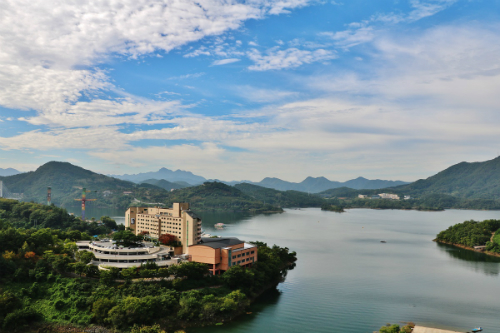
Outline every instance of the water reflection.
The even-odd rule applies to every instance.
[[[237,331],[244,330],[245,327],[252,327],[252,322],[258,319],[261,314],[274,311],[278,305],[282,292],[276,288],[272,288],[258,297],[258,301],[251,304],[247,313],[240,316],[236,321],[225,323],[224,327],[216,326],[211,326],[200,328],[189,328],[186,332],[193,333],[199,332],[210,333],[220,333],[222,329],[232,331],[232,330]]]
[[[459,259],[455,262],[460,262],[463,266],[476,271],[480,271],[487,275],[500,275],[500,265],[497,264],[500,263],[500,258],[498,257],[490,256],[483,253],[473,251],[464,249],[450,245],[440,243],[436,243],[439,250],[448,254],[452,259]]]
[[[203,227],[206,231],[212,231],[216,230],[214,226],[215,224],[220,223],[234,225],[236,225],[253,217],[254,215],[246,213],[238,213],[232,212],[234,213],[212,212],[195,212],[200,217],[202,221]]]

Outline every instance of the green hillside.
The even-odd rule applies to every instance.
[[[137,184],[102,175],[65,162],[50,162],[31,172],[1,178],[12,193],[24,193],[24,201],[32,201],[40,203],[46,203],[47,187],[52,186],[52,203],[67,207],[81,204],[73,199],[81,198],[82,188],[88,189],[87,198],[98,200],[88,204],[103,207],[113,207],[124,209],[132,205],[170,205],[174,202],[189,202],[194,210],[229,211],[277,212],[282,210],[270,203],[265,204],[235,188],[221,183],[206,183],[199,186],[180,189],[183,185],[172,183],[179,188],[172,192],[159,187],[163,182]]]
[[[75,203],[73,199],[81,197],[82,189],[84,186],[90,191],[87,198],[98,198],[103,199],[103,191],[109,191],[113,194],[121,193],[126,190],[135,187],[133,183],[98,174],[66,162],[49,162],[39,167],[36,171],[5,177],[2,179],[11,192],[24,193],[24,200],[42,203],[46,203],[47,189],[49,185],[52,189],[52,202],[58,205],[63,204],[67,205]]]
[[[149,179],[142,182],[140,183],[142,184],[146,183],[147,184],[151,184],[169,191],[173,189],[178,189],[193,186],[183,182],[171,182],[163,179],[157,180],[159,179]]]
[[[235,211],[274,212],[282,212],[281,208],[267,202],[266,203],[243,192],[239,189],[219,182],[207,182],[198,186],[178,189],[168,193],[165,203],[170,204],[174,202],[189,202],[191,207],[195,211],[204,211],[208,210],[217,211]]]
[[[419,180],[413,183],[392,188],[397,192],[417,196],[424,194],[438,193],[450,195],[462,198],[479,199],[500,199],[500,156],[495,159],[483,162],[472,162],[474,163],[463,162],[452,166],[427,179]]]
[[[291,207],[321,207],[326,201],[317,195],[291,190],[285,191],[280,191],[273,189],[246,183],[242,183],[234,186],[234,187],[253,198],[260,201],[273,205],[286,208]]]

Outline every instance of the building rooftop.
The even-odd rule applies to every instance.
[[[207,238],[201,237],[201,242],[197,245],[203,245],[211,247],[216,249],[219,248],[223,248],[243,243],[244,242],[235,237],[212,238]]]
[[[194,219],[200,219],[195,213],[190,210],[186,210],[186,213]]]

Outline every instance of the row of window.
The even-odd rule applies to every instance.
[[[233,262],[232,264],[233,266],[239,264],[248,262],[252,259],[250,258],[245,258],[247,259],[240,260],[236,262]]]
[[[246,255],[250,255],[255,253],[255,252],[253,249],[252,251],[243,253],[237,255],[233,255],[232,258],[233,259],[239,258],[244,256]]]

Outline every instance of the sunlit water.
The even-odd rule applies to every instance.
[[[461,249],[432,242],[438,232],[454,224],[468,220],[500,219],[500,211],[472,211],[452,210],[440,212],[353,209],[341,214],[312,209],[288,210],[282,214],[249,216],[240,214],[200,214],[205,232],[225,236],[235,236],[247,241],[257,240],[288,247],[298,253],[297,267],[290,271],[285,281],[278,286],[278,291],[270,291],[252,305],[252,314],[244,316],[234,322],[220,326],[191,329],[187,333],[218,332],[373,332],[388,322],[397,323],[412,321],[422,325],[465,331],[481,325],[486,333],[500,332],[500,259]],[[228,226],[223,230],[215,230],[213,225],[221,221]]]

